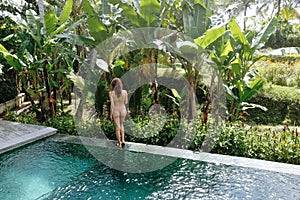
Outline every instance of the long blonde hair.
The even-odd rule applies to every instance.
[[[114,78],[111,82],[110,87],[110,91],[115,91],[116,95],[119,97],[121,96],[123,88],[123,85],[120,79],[118,78]]]

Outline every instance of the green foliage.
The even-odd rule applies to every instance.
[[[298,88],[292,87],[288,87],[273,85],[268,85],[263,88],[254,98],[252,98],[250,102],[259,104],[267,108],[267,111],[263,111],[259,109],[248,110],[248,115],[247,117],[249,122],[257,124],[272,125],[284,124],[295,125],[300,126],[300,120],[299,116],[300,110],[300,92]]]
[[[214,153],[253,158],[296,164],[300,164],[300,148],[299,150],[300,140],[299,129],[286,127],[274,129],[254,126],[252,127],[239,122],[233,123],[224,123],[219,130],[218,135],[213,141],[213,148],[211,152]],[[157,122],[157,120],[145,129],[146,125],[149,125],[150,117],[142,117],[134,118],[134,123],[125,129],[131,131],[124,134],[126,141],[137,142],[156,145],[166,146],[172,141],[178,132],[180,122],[177,116],[168,115],[165,124]],[[28,111],[18,115],[14,112],[9,112],[5,119],[26,123],[50,126],[58,129],[58,133],[65,134],[77,135],[73,116],[68,112],[60,112],[55,119],[50,119],[43,123],[35,122],[35,112]],[[76,127],[80,129],[81,136],[85,136],[101,138],[107,138],[115,140],[115,127],[113,121],[103,118],[101,118],[95,122],[91,122],[82,124],[78,123]],[[196,119],[189,123],[181,121],[185,136],[185,140],[187,140],[191,150],[197,150],[201,148],[205,137],[209,136],[207,126],[201,124],[200,120]],[[133,136],[132,133],[136,133],[136,127],[142,130],[141,135],[137,135]],[[163,128],[157,132],[154,131],[158,125],[163,125]],[[192,143],[189,142],[193,139]]]
[[[296,164],[300,164],[300,151],[299,147],[300,143],[300,130],[290,128],[286,126],[278,129],[262,128],[257,126],[253,127],[244,124],[240,122],[235,122],[233,123],[224,123],[220,129],[218,135],[213,141],[213,148],[211,152],[214,153],[252,158]],[[171,142],[178,133],[179,123],[180,121],[173,116],[169,116],[167,121],[161,131],[153,133],[151,130],[156,128],[154,127],[147,129],[143,129],[150,119],[146,117],[135,118],[135,127],[127,127],[132,131],[136,131],[135,128],[141,128],[143,131],[141,136],[131,136],[130,133],[126,133],[126,141],[137,142],[165,146]],[[187,142],[190,144],[189,149],[194,150],[201,149],[206,137],[209,136],[207,126],[201,124],[200,119],[187,123],[181,122],[185,133],[185,140],[189,141],[193,139],[193,143]],[[109,139],[115,140],[114,125],[110,120],[100,119],[100,124],[101,128]],[[148,134],[154,134],[151,136]]]
[[[126,125],[125,139],[126,141],[143,143],[157,145],[165,146],[170,143],[170,142],[174,137],[177,133],[179,125],[179,119],[175,116],[169,115],[166,119],[166,123],[162,122],[159,118],[152,117],[151,119],[148,117],[138,117],[134,118],[132,124],[127,122]],[[100,118],[96,125],[91,125],[94,127],[99,127],[105,133],[106,137],[110,139],[115,140],[116,136],[115,135],[115,128],[114,124],[110,119]],[[97,137],[101,136],[100,131],[98,133],[93,135]],[[161,126],[161,129],[156,128]]]
[[[11,110],[7,112],[4,118],[5,120],[18,122],[28,124],[33,124],[51,127],[57,129],[57,133],[60,134],[77,135],[77,131],[76,133],[74,118],[69,111],[67,112],[62,111],[58,112],[55,118],[51,118],[41,123],[41,122],[37,121],[38,117],[36,116],[36,112],[33,111],[37,108],[32,107],[31,108],[19,114],[18,114],[14,111]]]
[[[247,34],[242,31],[237,23],[235,18],[232,18],[230,22],[228,22],[227,26],[218,27],[214,27],[210,29],[201,37],[195,39],[194,42],[200,46],[209,50],[211,58],[215,63],[222,78],[227,95],[227,99],[229,103],[228,109],[230,116],[229,115],[230,120],[235,120],[241,117],[244,110],[253,107],[257,107],[257,105],[250,105],[246,102],[262,88],[264,80],[256,76],[255,72],[251,68],[254,63],[260,59],[254,57],[254,52],[265,43],[270,35],[275,29],[276,19],[272,18],[267,26],[253,37],[254,34],[250,32]]]
[[[1,66],[1,63],[0,65],[0,83],[1,81],[0,88],[0,103],[3,103],[16,97],[18,93],[16,85],[16,74],[14,70],[10,69],[10,66],[6,65]],[[2,58],[0,58],[0,62],[4,63],[4,62]]]
[[[297,55],[292,55],[290,56],[271,56],[264,59],[260,61],[255,64],[255,69],[259,70],[258,71],[259,76],[263,78],[269,83],[277,85],[295,87],[293,86],[300,87],[300,57]]]
[[[57,133],[60,134],[77,135],[77,132],[75,127],[74,116],[72,116],[70,112],[65,112],[61,111],[60,113],[59,111],[55,117],[56,118],[51,118],[44,122],[43,123],[42,125],[55,128],[56,130],[57,128]]]
[[[35,119],[37,119],[36,114],[35,112],[32,112],[32,107],[31,109],[24,112],[18,115],[14,110],[7,110],[4,117],[5,120],[18,122],[28,124],[35,124],[40,125],[42,124]]]
[[[194,5],[192,5],[186,2],[183,7],[182,13],[183,15],[184,32],[185,34],[193,39],[203,35],[203,34],[208,28],[210,24],[209,19],[209,11],[202,5],[198,3]]]
[[[107,32],[107,28],[103,22],[98,18],[98,14],[97,13],[92,6],[88,0],[84,0],[83,2],[84,6],[83,8],[84,10],[88,15],[87,26],[89,30],[90,34],[95,40],[95,45],[96,45],[105,40],[108,36]]]
[[[104,105],[109,106],[109,105],[105,103],[107,103],[109,99],[109,86],[106,80],[100,79],[98,83],[96,92],[95,97],[95,107],[97,111],[100,116],[103,116],[104,112]]]
[[[296,6],[291,4],[291,2],[287,3],[285,2],[286,6],[285,4],[278,13],[278,18],[277,29],[275,33],[271,35],[266,45],[268,47],[274,48],[289,47],[299,47],[300,41],[300,34],[299,23],[297,22],[299,19],[299,15],[296,9]]]
[[[140,5],[139,11],[141,17],[147,22],[146,25],[147,26],[152,26],[158,21],[161,8],[161,4],[159,1],[155,0],[140,0],[139,7]]]
[[[286,127],[279,129],[275,130],[267,129],[261,129],[254,127],[246,126],[241,123],[232,123],[224,125],[224,126],[219,138],[215,144],[212,151],[214,153],[224,154],[252,158],[296,164],[300,164],[300,148],[299,150],[300,141],[299,130]]]
[[[67,29],[67,26],[70,25],[70,16],[72,9],[72,0],[68,0],[65,6],[60,13],[56,13],[54,8],[50,6],[44,17],[45,24],[42,24],[36,12],[32,10],[27,10],[23,20],[12,19],[17,26],[17,27],[13,34],[9,38],[8,36],[3,40],[13,40],[22,41],[18,50],[16,50],[14,46],[8,46],[7,49],[2,45],[0,43],[0,55],[5,59],[7,63],[17,71],[18,75],[19,85],[26,94],[32,104],[35,104],[34,100],[38,100],[40,103],[35,105],[40,107],[36,111],[41,113],[36,116],[40,118],[41,122],[50,116],[54,118],[56,110],[56,103],[60,100],[62,100],[63,93],[68,93],[70,88],[70,80],[66,77],[72,70],[72,60],[76,58],[76,53],[73,47],[75,45],[68,45],[55,36],[57,34],[72,31]],[[45,107],[44,104],[49,104],[49,108]]]

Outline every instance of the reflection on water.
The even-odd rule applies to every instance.
[[[220,165],[184,159],[178,159],[167,167],[152,172],[144,173],[127,173],[110,168],[97,161],[83,146],[72,144],[54,142],[46,140],[0,156],[0,199],[110,199],[230,199],[299,199],[300,195],[299,187],[300,183],[300,177],[295,175],[278,173],[248,168],[244,168],[232,166]],[[145,160],[158,163],[161,156],[156,157],[152,155],[144,154]],[[134,154],[127,152],[122,152],[128,154],[126,157],[128,164]],[[137,166],[143,163],[141,159],[140,163],[135,163],[131,166]]]

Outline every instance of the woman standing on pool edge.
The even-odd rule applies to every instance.
[[[111,83],[109,95],[111,104],[110,105],[110,116],[111,120],[114,120],[116,131],[116,137],[118,142],[117,146],[119,147],[123,147],[125,145],[124,124],[123,124],[127,113],[125,105],[126,104],[128,103],[128,98],[127,91],[123,90],[123,86],[121,80],[118,78],[114,78]]]

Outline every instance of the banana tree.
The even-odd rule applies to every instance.
[[[255,57],[256,50],[260,49],[275,29],[277,19],[272,18],[266,26],[258,33],[249,32],[247,35],[242,31],[234,18],[226,25],[219,27],[215,27],[207,31],[207,33],[202,37],[195,39],[195,43],[211,51],[210,56],[215,63],[217,64],[219,73],[222,77],[225,89],[227,93],[227,98],[229,105],[228,111],[230,115],[228,119],[233,120],[243,117],[243,113],[246,109],[254,107],[264,108],[260,106],[246,103],[253,96],[262,88],[264,81],[260,78],[255,76],[255,72],[251,68],[253,64],[262,57]]]
[[[209,17],[211,16],[210,7],[210,1],[205,1],[205,5],[197,0],[194,4],[188,1],[185,1],[182,8],[183,27],[183,31],[185,35],[187,40],[191,40],[192,41],[196,38],[202,36],[209,27],[211,23]],[[197,66],[193,65],[189,62],[184,63],[184,67],[188,81],[191,86],[192,91],[188,91],[188,102],[189,108],[185,110],[187,110],[187,118],[190,119],[195,118],[197,114],[196,112],[195,92],[199,84],[199,79],[200,81],[202,75],[199,73],[199,69]],[[209,107],[210,102],[209,97],[210,99],[209,92],[208,94],[205,108]],[[203,116],[205,119],[205,115],[208,113],[208,109],[204,109]],[[206,123],[206,119],[202,122]],[[194,50],[189,50],[192,52]]]
[[[73,53],[70,46],[63,44],[56,36],[56,34],[71,30],[68,29],[69,21],[69,17],[72,10],[73,0],[67,0],[65,5],[58,17],[53,8],[47,11],[44,16],[44,24],[40,21],[40,17],[32,10],[27,10],[25,20],[21,21],[15,21],[18,25],[20,29],[16,32],[15,36],[23,42],[17,54],[10,54],[2,45],[0,52],[11,66],[18,71],[23,84],[22,83],[23,90],[31,101],[34,107],[38,106],[36,110],[39,120],[43,121],[50,117],[54,119],[56,112],[56,108],[58,97],[62,98],[60,94],[69,86],[69,80],[64,76],[72,70],[72,61]],[[35,103],[35,98],[40,102],[37,106]]]
[[[122,28],[121,30],[130,32],[130,29],[136,28],[151,27],[161,27],[162,20],[162,16],[165,11],[162,5],[164,3],[156,0],[144,0],[138,1],[126,2],[119,0],[109,0],[108,2],[112,5],[117,6],[121,11],[121,18],[120,18],[117,26]],[[140,65],[147,65],[151,63],[155,65],[154,69],[153,68],[142,68],[146,70],[141,73],[148,74],[147,70],[153,69],[156,76],[147,77],[151,83],[152,97],[152,104],[158,104],[158,86],[156,78],[157,76],[158,54],[158,48],[152,48],[150,49],[141,49],[138,54],[144,55],[144,58],[140,60]],[[141,90],[138,90],[136,95],[140,95]],[[143,38],[139,38],[142,40],[137,42],[144,42]],[[125,62],[130,64],[128,58]],[[138,104],[134,106],[139,106]]]

